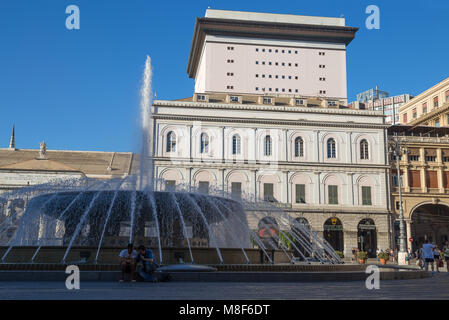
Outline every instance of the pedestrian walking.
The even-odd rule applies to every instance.
[[[435,245],[433,253],[434,253],[434,259],[435,263],[436,271],[439,272],[440,262],[440,251],[437,245]]]
[[[449,274],[449,243],[447,240],[443,249],[445,251],[443,252],[445,261],[446,262],[446,266],[448,274]]]
[[[424,270],[428,271],[428,266],[430,263],[431,267],[433,273],[434,270],[434,250],[435,246],[431,243],[430,244],[428,239],[426,239],[424,243],[422,248],[424,261]]]

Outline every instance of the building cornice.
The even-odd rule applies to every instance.
[[[314,121],[302,120],[281,120],[267,119],[226,117],[197,116],[181,115],[174,115],[156,114],[152,117],[157,120],[180,121],[202,122],[225,123],[242,124],[249,125],[247,124],[261,125],[288,126],[305,126],[317,128],[317,127],[336,128],[367,129],[385,129],[389,126],[385,124],[359,123],[345,122]]]
[[[246,104],[228,103],[216,103],[200,102],[182,101],[160,100],[153,101],[153,106],[158,107],[175,107],[186,108],[209,109],[215,109],[219,110],[221,109],[234,110],[257,111],[267,111],[291,113],[304,113],[327,114],[331,115],[335,114],[357,116],[366,116],[379,117],[383,116],[383,111],[367,110],[342,109],[326,107],[328,108],[318,107],[303,107],[284,105],[286,106],[272,105]]]
[[[325,172],[329,171],[336,172],[345,173],[349,172],[354,173],[366,173],[368,169],[375,173],[381,171],[390,169],[389,165],[376,164],[344,163],[310,162],[275,161],[271,162],[257,161],[247,161],[233,162],[230,160],[225,162],[200,159],[178,158],[175,159],[170,157],[154,157],[155,164],[168,167],[183,167],[217,169],[236,170],[268,170],[273,169],[273,165],[276,165],[276,171],[310,172],[312,168],[321,172]]]

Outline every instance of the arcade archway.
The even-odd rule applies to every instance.
[[[368,253],[368,257],[372,258],[376,258],[377,242],[377,232],[375,224],[372,219],[367,218],[360,221],[358,225],[358,232],[357,236],[358,242],[358,247],[359,251],[365,251]]]
[[[411,237],[413,240],[413,250],[415,250],[427,239],[441,248],[449,239],[449,207],[441,204],[424,204],[414,209],[411,215],[412,222],[410,227]]]
[[[325,223],[324,224],[324,237],[327,242],[331,245],[334,250],[343,252],[344,250],[344,243],[343,226],[340,220],[341,219],[335,218],[337,217],[334,217],[327,219]]]
[[[275,218],[268,216],[260,220],[258,224],[258,234],[264,245],[267,249],[274,250],[278,248],[279,231],[279,227],[277,222]]]

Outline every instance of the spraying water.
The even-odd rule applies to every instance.
[[[140,107],[141,111],[141,124],[142,142],[141,151],[140,172],[139,189],[142,190],[146,187],[153,189],[152,183],[153,179],[152,148],[152,138],[153,134],[152,127],[151,104],[152,106],[152,75],[151,58],[147,54],[143,77],[143,81],[140,93],[141,97]]]

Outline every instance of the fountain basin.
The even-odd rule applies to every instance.
[[[34,260],[34,265],[56,264],[60,264],[67,248],[66,246],[43,246],[39,251]],[[93,265],[95,258],[97,247],[91,246],[73,246],[66,259],[66,263]],[[19,246],[12,248],[4,262],[10,264],[30,264],[31,259],[38,248],[37,246]],[[178,264],[180,257],[186,264],[190,262],[190,254],[188,248],[179,248],[167,247],[162,249],[163,261],[163,265]],[[219,265],[220,261],[215,248],[192,248],[192,253],[195,264]],[[120,247],[102,247],[97,262],[98,265],[118,265],[119,259],[118,254],[124,248]],[[223,259],[224,265],[235,265],[239,264],[243,265],[247,263],[241,249],[235,248],[220,248]],[[254,264],[269,263],[266,257],[260,249],[246,248],[245,251],[251,263]],[[281,250],[272,250],[268,252],[275,264],[283,264],[290,263],[289,257]],[[160,260],[158,248],[151,248],[158,262]],[[4,254],[9,247],[0,247],[0,256]]]

